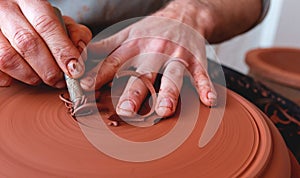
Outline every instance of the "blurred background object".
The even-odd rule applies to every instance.
[[[247,51],[251,50],[255,48],[274,47],[300,47],[300,37],[299,33],[300,29],[300,19],[298,18],[299,14],[300,0],[271,0],[271,5],[268,13],[264,21],[249,32],[242,35],[236,37],[226,42],[216,45],[215,46],[216,52],[219,58],[223,64],[240,72],[246,74],[248,73],[248,68],[245,62],[245,56]]]
[[[274,47],[272,48],[261,48],[250,50],[246,55],[246,62],[249,67],[249,75],[253,77],[256,80],[262,83],[270,88],[274,91],[289,99],[299,105],[300,105],[300,52],[300,48],[279,48]]]

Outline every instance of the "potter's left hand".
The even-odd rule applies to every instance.
[[[200,7],[196,5],[189,6],[184,10],[176,4],[171,4],[164,9],[157,12],[152,16],[147,17],[110,37],[91,44],[91,50],[101,52],[111,52],[109,56],[98,65],[100,65],[88,73],[81,81],[81,85],[83,89],[88,90],[96,89],[111,81],[121,66],[136,56],[137,60],[132,65],[139,73],[144,74],[153,84],[157,76],[157,72],[165,66],[155,109],[158,115],[165,117],[172,115],[175,111],[177,105],[179,94],[183,80],[185,68],[188,70],[193,78],[195,86],[202,102],[209,107],[216,103],[217,94],[207,73],[207,63],[205,51],[205,40],[202,36],[203,32],[202,27],[192,18],[196,15],[187,15],[187,12],[196,14]],[[128,116],[135,116],[148,92],[148,90],[140,80],[135,80],[135,78],[130,78],[117,105],[116,111],[119,115]],[[159,55],[164,53],[164,56],[169,56],[164,59],[163,55]],[[179,14],[183,15],[177,20]]]

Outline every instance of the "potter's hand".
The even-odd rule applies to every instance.
[[[207,64],[205,49],[205,39],[191,25],[184,24],[179,21],[164,17],[179,14],[175,11],[170,11],[167,9],[159,12],[136,23],[130,26],[118,33],[108,38],[101,40],[90,45],[90,50],[95,52],[106,52],[111,54],[107,58],[100,63],[98,67],[87,73],[87,76],[81,80],[81,85],[83,89],[90,90],[99,88],[112,79],[120,67],[128,65],[127,62],[139,73],[144,74],[153,83],[156,78],[159,71],[164,68],[159,92],[155,109],[158,115],[165,117],[172,115],[175,111],[177,105],[179,93],[182,85],[185,69],[187,69],[191,75],[202,102],[208,106],[214,105],[216,101],[216,93],[211,81],[209,78],[206,70]],[[120,115],[127,116],[134,116],[138,111],[148,91],[142,81],[132,77],[128,82],[118,103],[115,111]],[[187,16],[185,20],[189,20],[193,21],[192,17]]]
[[[13,0],[0,1],[0,85],[1,86],[9,86],[11,82],[12,78],[16,79],[31,85],[36,85],[42,82],[54,87],[60,88],[66,86],[63,77],[63,72],[74,78],[81,76],[84,71],[83,59],[79,58],[80,54],[85,45],[91,38],[91,32],[85,27],[75,23],[71,18],[64,17],[69,33],[70,31],[71,40],[64,31],[51,5],[47,1]]]

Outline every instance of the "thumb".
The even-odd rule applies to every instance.
[[[127,39],[128,39],[130,29],[129,27],[111,36],[105,38],[101,37],[101,32],[98,37],[97,35],[95,39],[95,40],[90,43],[89,42],[88,49],[92,56],[96,56],[96,58],[99,58],[100,55],[103,58],[107,57],[110,54],[114,51]]]

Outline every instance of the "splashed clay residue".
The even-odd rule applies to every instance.
[[[80,128],[82,122],[78,122],[71,117],[58,97],[62,91],[54,90],[43,86],[35,88],[18,83],[14,83],[10,88],[0,88],[0,157],[1,177],[114,177],[237,177],[253,177],[257,176],[268,177],[290,177],[290,168],[288,152],[280,135],[258,110],[239,96],[229,91],[227,97],[226,109],[222,123],[213,139],[203,148],[198,148],[198,143],[209,112],[212,108],[202,106],[198,109],[199,117],[194,129],[191,134],[183,144],[172,153],[162,158],[146,162],[134,162],[122,161],[111,157],[96,149],[87,139]],[[126,139],[138,142],[154,140],[167,134],[176,124],[178,114],[150,127],[137,127],[124,123],[117,127],[107,127],[117,135]],[[104,88],[101,92],[99,107],[100,113],[105,123],[109,122],[108,118],[113,113],[109,88]],[[195,106],[198,98],[194,90],[188,85],[184,85],[183,90],[187,97],[196,98],[191,100],[190,106]],[[189,114],[184,114],[184,119],[189,122]],[[144,154],[148,154],[151,150],[144,149]],[[90,115],[91,120],[96,116]],[[95,132],[102,132],[94,128]],[[108,140],[100,140],[104,143]]]

